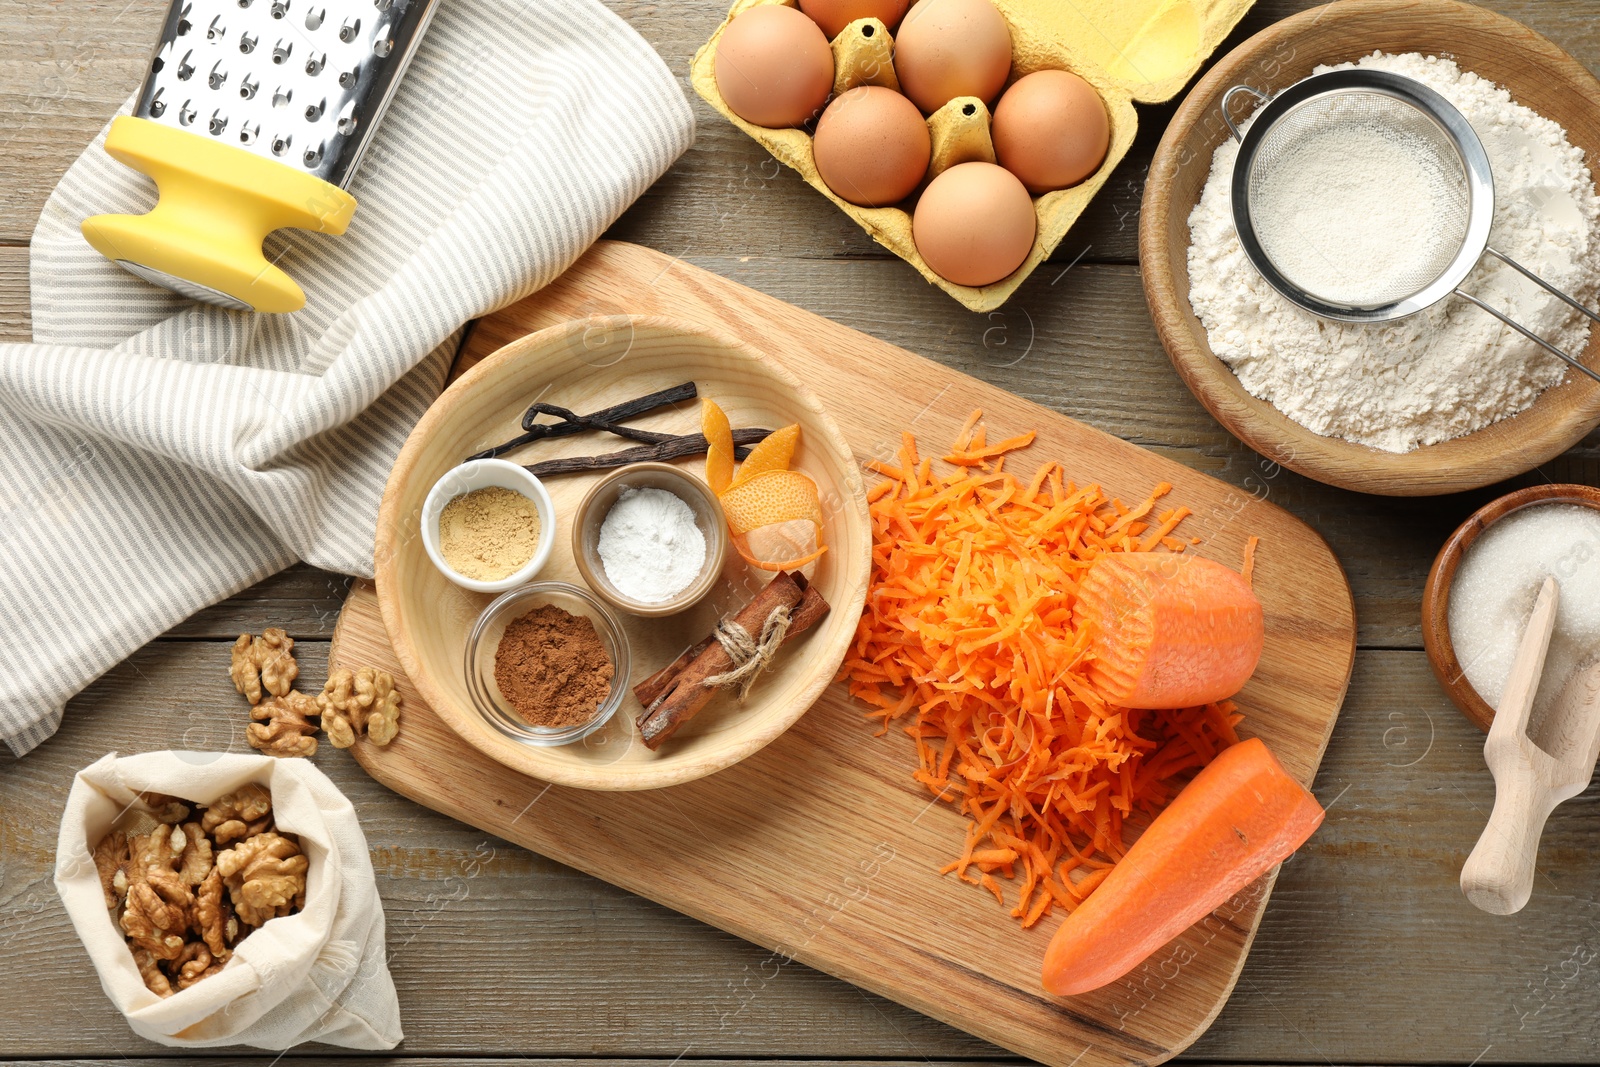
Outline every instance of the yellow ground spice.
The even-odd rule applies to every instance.
[[[541,525],[537,507],[532,500],[512,490],[497,486],[489,486],[455,497],[441,511],[439,521],[440,550],[447,564],[464,577],[479,581],[495,581],[507,577],[528,562],[539,548]]]

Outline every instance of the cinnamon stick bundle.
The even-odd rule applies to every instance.
[[[646,746],[654,751],[711,701],[719,687],[705,683],[737,666],[713,634],[686,650],[671,663],[635,686],[634,693],[645,709],[636,723]],[[781,572],[739,611],[725,618],[758,636],[774,611],[789,611],[790,621],[783,640],[783,646],[824,617],[830,609],[825,597],[798,572]]]

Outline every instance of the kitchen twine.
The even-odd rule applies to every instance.
[[[136,279],[88,248],[78,224],[92,213],[148,211],[154,184],[105,155],[102,132],[69,170],[46,203],[30,245],[33,343],[0,346],[0,626],[8,647],[0,677],[0,738],[19,756],[51,736],[71,695],[164,630],[299,560],[347,575],[372,576],[375,521],[383,486],[407,433],[441,389],[465,322],[533,293],[564,271],[693,141],[693,118],[681,89],[659,56],[622,20],[595,0],[442,0],[352,186],[360,205],[346,236],[285,230],[268,239],[266,252],[305,288],[309,303],[293,315],[258,315],[195,304]]]
[[[707,678],[704,684],[709,688],[719,688],[734,684],[739,684],[739,701],[743,703],[759,674],[769,668],[773,657],[784,641],[792,619],[792,609],[779,607],[774,609],[764,621],[759,641],[753,637],[745,627],[733,619],[720,620],[713,633],[733,664],[733,669]]]

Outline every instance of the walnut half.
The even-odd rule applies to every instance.
[[[274,757],[310,757],[319,746],[315,735],[319,727],[307,717],[320,716],[320,709],[313,697],[292,689],[287,695],[270,697],[251,709],[252,722],[247,726],[247,738],[252,747]]]
[[[230,668],[230,676],[237,690],[253,705],[260,703],[264,692],[280,697],[289,693],[300,670],[292,652],[295,641],[280,628],[268,628],[259,636],[241,634],[233,647]]]
[[[274,832],[267,832],[250,838],[219,854],[216,865],[221,874],[239,918],[251,926],[259,926],[272,918],[289,914],[304,903],[308,862],[295,840]]]
[[[395,690],[392,675],[373,668],[362,668],[357,671],[341,668],[332,671],[317,702],[321,711],[323,728],[336,748],[349,748],[363,735],[375,745],[387,745],[397,734],[401,695]]]
[[[202,816],[201,827],[212,835],[218,845],[264,832],[270,827],[272,809],[270,792],[258,783],[248,783],[220,797],[206,809]]]

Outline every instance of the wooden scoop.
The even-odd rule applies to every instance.
[[[1591,780],[1600,751],[1600,662],[1576,671],[1530,735],[1531,711],[1547,651],[1559,597],[1555,578],[1545,579],[1518,650],[1485,745],[1485,758],[1496,783],[1496,798],[1488,823],[1462,870],[1460,885],[1471,904],[1493,914],[1513,914],[1525,906],[1531,894],[1539,838],[1548,816],[1560,803],[1580,794]]]

